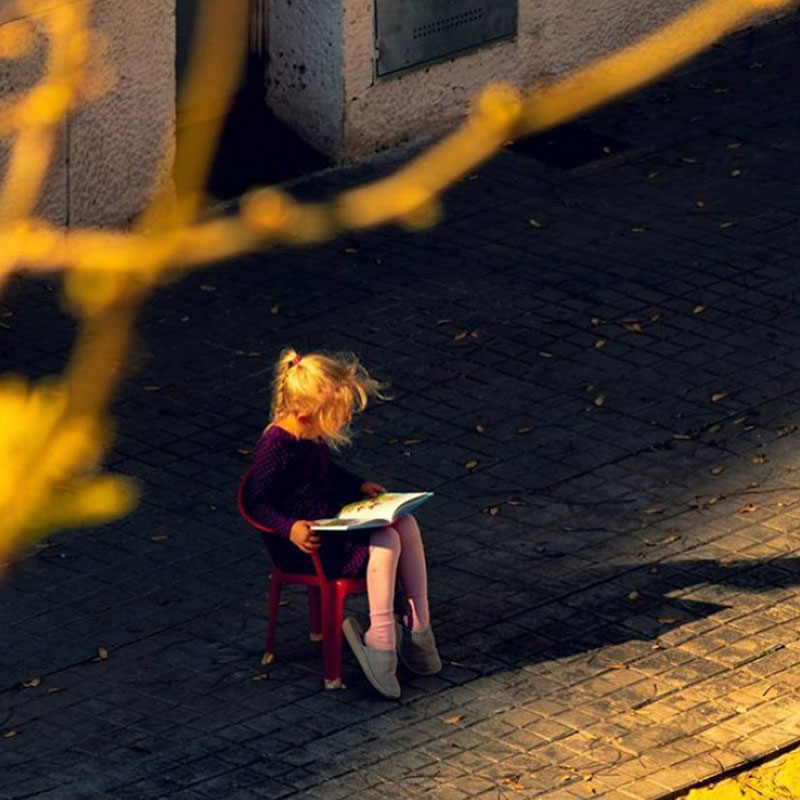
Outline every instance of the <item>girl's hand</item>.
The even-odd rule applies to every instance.
[[[377,483],[370,481],[365,481],[360,488],[361,492],[371,497],[373,497],[379,494],[387,492],[387,489]]]
[[[302,551],[310,555],[318,550],[320,545],[319,539],[319,535],[310,528],[309,522],[302,520],[297,520],[292,526],[290,533],[290,540]]]

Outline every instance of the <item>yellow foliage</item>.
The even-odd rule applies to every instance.
[[[200,221],[197,214],[226,99],[233,92],[242,55],[247,8],[245,3],[200,2],[198,31],[185,91],[192,102],[184,103],[195,122],[175,170],[185,191],[176,202],[165,189],[155,195],[132,231],[60,230],[33,216],[62,121],[80,100],[95,99],[110,88],[113,72],[105,60],[107,41],[89,25],[94,0],[16,0],[16,11],[23,19],[0,26],[0,59],[18,59],[30,52],[38,35],[48,40],[41,80],[24,95],[0,99],[0,136],[11,141],[10,161],[0,188],[0,289],[13,271],[64,271],[66,304],[83,322],[64,379],[31,386],[22,378],[9,376],[0,381],[0,562],[42,532],[114,518],[130,509],[136,496],[132,484],[123,478],[96,474],[109,439],[105,415],[128,351],[136,309],[157,282],[191,269],[273,244],[314,245],[347,230],[362,230],[392,222],[414,229],[429,227],[439,221],[441,193],[497,152],[506,140],[554,126],[647,82],[744,24],[753,14],[787,7],[793,0],[704,0],[646,38],[561,80],[523,93],[509,84],[490,85],[479,95],[465,124],[392,175],[344,193],[326,203],[302,204],[275,188],[260,189],[243,198],[238,216]],[[207,47],[211,36],[219,46]]]

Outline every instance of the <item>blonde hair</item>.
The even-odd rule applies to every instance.
[[[272,422],[288,414],[303,414],[308,416],[316,432],[334,449],[351,442],[350,419],[351,413],[362,411],[367,405],[369,397],[388,398],[380,392],[387,386],[372,378],[353,353],[311,353],[300,356],[294,349],[286,348],[281,353],[275,367],[271,409]]]

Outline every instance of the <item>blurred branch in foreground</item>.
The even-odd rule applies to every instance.
[[[55,147],[56,127],[74,108],[99,96],[111,86],[111,69],[103,63],[103,39],[89,27],[93,0],[56,4],[49,0],[16,0],[18,20],[0,27],[0,59],[17,59],[29,52],[38,34],[50,43],[42,76],[32,90],[0,101],[0,136],[11,141],[10,161],[0,188],[0,288],[13,272],[64,271],[65,300],[82,324],[65,374],[33,384],[13,374],[0,380],[0,568],[17,552],[45,533],[68,526],[106,521],[126,513],[135,505],[135,486],[125,477],[101,474],[100,465],[111,438],[107,409],[129,352],[138,308],[165,274],[202,266],[274,244],[308,245],[326,241],[342,232],[362,230],[392,222],[414,230],[436,224],[442,192],[497,152],[506,141],[558,125],[651,81],[760,14],[788,8],[794,0],[705,0],[644,39],[563,79],[523,93],[506,83],[485,88],[463,126],[389,177],[342,193],[325,203],[301,204],[274,187],[246,194],[235,217],[199,220],[204,186],[225,109],[235,87],[246,44],[247,1],[201,2],[201,14],[185,90],[191,96],[191,138],[182,144],[174,172],[179,192],[161,186],[131,231],[61,230],[32,215]],[[206,47],[220,29],[227,45]]]

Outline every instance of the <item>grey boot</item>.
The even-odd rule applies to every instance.
[[[418,675],[434,675],[440,672],[442,668],[442,663],[437,648],[434,635],[430,626],[424,630],[415,632],[408,629],[399,622],[396,622],[397,637],[400,659],[409,670]]]
[[[344,619],[343,632],[346,639],[365,675],[374,688],[385,697],[392,699],[400,698],[401,689],[396,677],[397,663],[397,653],[393,650],[381,650],[368,647],[364,644],[363,633],[357,620],[351,617]]]

